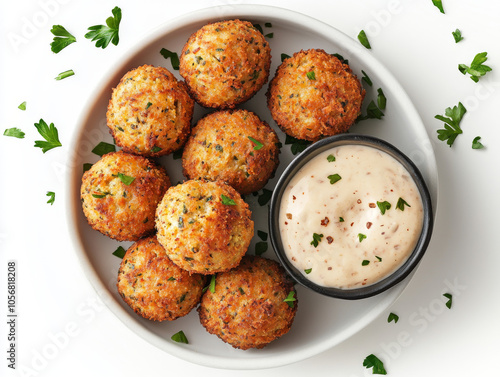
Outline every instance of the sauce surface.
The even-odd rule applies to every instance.
[[[296,174],[285,189],[280,206],[279,223],[281,236],[286,255],[293,265],[308,279],[321,286],[348,289],[374,284],[400,267],[410,256],[419,238],[423,224],[423,209],[421,197],[417,187],[407,170],[393,157],[373,147],[357,145],[343,145],[323,152],[304,165]]]

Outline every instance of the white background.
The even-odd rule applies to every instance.
[[[0,7],[0,104],[1,132],[10,127],[20,127],[26,134],[24,140],[0,136],[0,322],[0,375],[66,376],[113,375],[129,376],[142,375],[269,376],[274,375],[367,376],[372,374],[361,365],[366,355],[373,353],[383,359],[389,376],[467,376],[498,375],[498,353],[500,349],[500,301],[497,276],[500,263],[499,237],[500,131],[498,112],[500,101],[500,3],[494,0],[443,0],[446,14],[441,14],[431,1],[339,0],[324,2],[312,0],[251,2],[247,1],[106,1],[48,0],[15,2],[2,0]],[[72,249],[65,214],[65,182],[58,168],[66,158],[79,114],[104,74],[149,30],[177,16],[203,7],[261,2],[301,12],[330,24],[355,39],[361,29],[365,30],[371,42],[373,55],[389,68],[408,93],[422,118],[435,150],[439,172],[439,202],[434,234],[429,250],[409,286],[392,307],[365,329],[338,346],[310,359],[284,367],[258,371],[234,371],[211,369],[177,359],[150,345],[130,331],[100,302],[83,272]],[[17,260],[18,270],[17,373],[7,369],[6,278],[7,260]],[[119,45],[102,50],[83,38],[88,26],[104,22],[116,4],[123,12]],[[443,125],[433,117],[460,101],[469,109],[461,124],[464,132],[451,148],[436,138],[436,130]],[[33,143],[40,138],[33,124],[42,118],[57,125],[63,146],[43,154]],[[471,62],[475,54],[488,51],[488,64],[494,69],[477,83],[458,73],[457,64]],[[77,35],[78,42],[57,55],[50,52],[51,26],[60,23]],[[77,75],[55,82],[54,76],[71,68]],[[475,136],[481,136],[485,150],[473,150],[470,145]],[[445,292],[453,293],[453,305],[450,311],[443,305]],[[456,45],[450,32],[460,28],[465,39]],[[392,311],[400,316],[398,324],[387,323],[387,315]],[[47,204],[46,191],[56,192],[55,205]],[[16,106],[27,100],[27,111],[21,111]]]

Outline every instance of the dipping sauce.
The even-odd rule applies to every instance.
[[[286,255],[293,265],[309,280],[320,286],[347,289],[357,288],[375,283],[398,269],[408,258],[414,250],[422,230],[423,222],[423,207],[419,190],[407,170],[395,158],[376,148],[360,145],[342,145],[323,152],[304,165],[291,180],[285,190],[280,205],[279,221],[280,233]]]

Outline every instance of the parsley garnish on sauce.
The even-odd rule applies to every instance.
[[[221,200],[224,205],[236,205],[236,202],[232,199],[223,194],[221,194]]]
[[[46,202],[49,204],[53,205],[53,204],[55,200],[55,193],[50,191],[49,190],[46,194],[49,198],[50,199]]]
[[[312,272],[312,268],[308,268],[310,269],[306,269],[303,271],[307,274],[310,274]]]
[[[100,142],[91,152],[101,157],[106,154],[111,152],[115,152],[117,150],[116,149],[115,145],[108,143],[104,142]]]
[[[486,73],[492,70],[489,66],[483,64],[487,59],[487,52],[477,53],[476,55],[471,63],[470,67],[464,64],[458,64],[458,68],[461,73],[465,75],[467,73],[471,75],[470,77],[473,81],[477,83],[480,77],[484,76]]]
[[[76,38],[70,33],[61,25],[53,25],[51,32],[54,36],[53,41],[50,45],[51,45],[51,51],[57,54],[58,53],[65,48],[76,41]]]
[[[5,136],[7,136],[14,137],[22,139],[25,135],[25,133],[18,128],[12,127],[14,128],[6,129],[3,134]]]
[[[484,147],[484,145],[479,141],[481,138],[482,137],[478,136],[474,138],[472,144],[472,149],[483,149]]]
[[[292,291],[288,294],[287,298],[284,299],[284,303],[285,301],[289,306],[289,307],[293,308],[294,307],[294,303],[296,300],[296,298],[294,298],[295,292],[296,291]]]
[[[321,234],[313,233],[313,240],[309,243],[315,247],[317,247],[319,243],[324,236],[325,235]]]
[[[118,246],[118,247],[112,254],[117,257],[123,259],[126,253],[126,251],[122,246]]]
[[[60,73],[56,78],[55,76],[55,80],[59,81],[68,77],[75,75],[74,71],[71,69]]]
[[[432,0],[434,6],[436,6],[439,10],[440,12],[444,14],[445,13],[443,7],[442,0]]]
[[[366,239],[368,237],[364,234],[360,233],[358,233],[358,238],[360,243],[364,240],[362,239]],[[365,260],[364,260],[362,264],[363,266],[369,264],[369,261]]]
[[[61,142],[59,141],[57,128],[51,122],[49,127],[44,120],[40,119],[39,123],[34,124],[40,134],[46,141],[41,141],[39,140],[35,141],[35,147],[41,148],[43,153],[54,148],[62,146]]]
[[[248,139],[254,144],[255,144],[254,148],[252,149],[256,150],[260,150],[264,145],[262,143],[250,136],[248,136]]]
[[[399,319],[399,316],[391,312],[388,317],[387,322],[389,323],[393,321],[395,322],[393,323],[397,323]]]
[[[371,354],[365,358],[363,362],[363,366],[366,368],[373,368],[372,371],[373,374],[377,374],[386,375],[387,373],[381,360],[373,354]]]
[[[405,205],[409,207],[411,207],[404,199],[400,197],[397,202],[396,207],[396,209],[400,209],[398,210],[404,211],[404,207]]]
[[[368,49],[371,49],[371,46],[364,30],[361,30],[358,35],[358,39],[363,46]]]
[[[334,162],[336,159],[334,155],[331,154],[327,156],[327,161],[330,162]]]
[[[88,28],[89,32],[85,34],[85,38],[89,39],[96,42],[95,46],[99,48],[100,47],[103,49],[107,47],[110,42],[116,46],[119,42],[119,26],[122,16],[120,8],[116,6],[112,10],[113,16],[106,19],[106,25],[98,25],[92,26]]]
[[[384,215],[387,209],[388,211],[391,207],[391,204],[389,202],[385,201],[381,202],[377,201],[377,205],[380,210],[382,215]]]
[[[340,180],[341,180],[341,176],[338,174],[332,174],[334,175],[330,175],[327,177],[330,181],[330,184],[334,184]]]
[[[369,265],[370,261],[368,260],[363,260],[362,262],[362,266],[364,266]]]
[[[182,330],[176,333],[177,334],[172,335],[171,339],[176,342],[180,343],[189,344],[188,340],[186,336]]]
[[[435,118],[444,122],[444,129],[438,129],[437,132],[439,140],[443,141],[447,141],[447,143],[451,148],[457,136],[463,132],[460,127],[460,123],[463,117],[467,110],[459,101],[458,105],[451,108],[450,107],[446,108],[445,113],[446,117],[441,115],[436,115]]]
[[[452,32],[453,38],[454,36],[455,43],[457,43],[464,39],[461,34],[461,31],[458,29],[456,29],[456,30]]]
[[[179,65],[180,63],[179,58],[177,53],[164,48],[163,47],[160,51],[160,53],[166,60],[170,59],[172,67],[175,70],[179,70]]]

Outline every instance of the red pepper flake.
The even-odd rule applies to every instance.
[[[353,221],[350,225],[352,227],[354,223]]]
[[[362,202],[361,199],[358,199],[357,202],[359,204],[363,203]]]
[[[294,194],[292,197],[293,200],[296,200],[296,198]]]
[[[369,207],[372,208],[376,208],[376,204],[374,203],[369,203]]]
[[[287,213],[286,215],[287,219],[291,219],[290,220],[292,219],[292,214],[291,213]]]
[[[328,240],[328,244],[330,244],[334,241],[333,237],[329,236],[327,237],[326,238],[327,242]]]
[[[367,229],[370,229],[372,225],[372,223],[371,222],[367,222],[366,225]]]
[[[328,267],[328,270],[332,270],[332,267]]]
[[[329,218],[327,217],[326,217],[322,220],[321,221],[321,225],[323,226],[327,226],[329,222]]]

